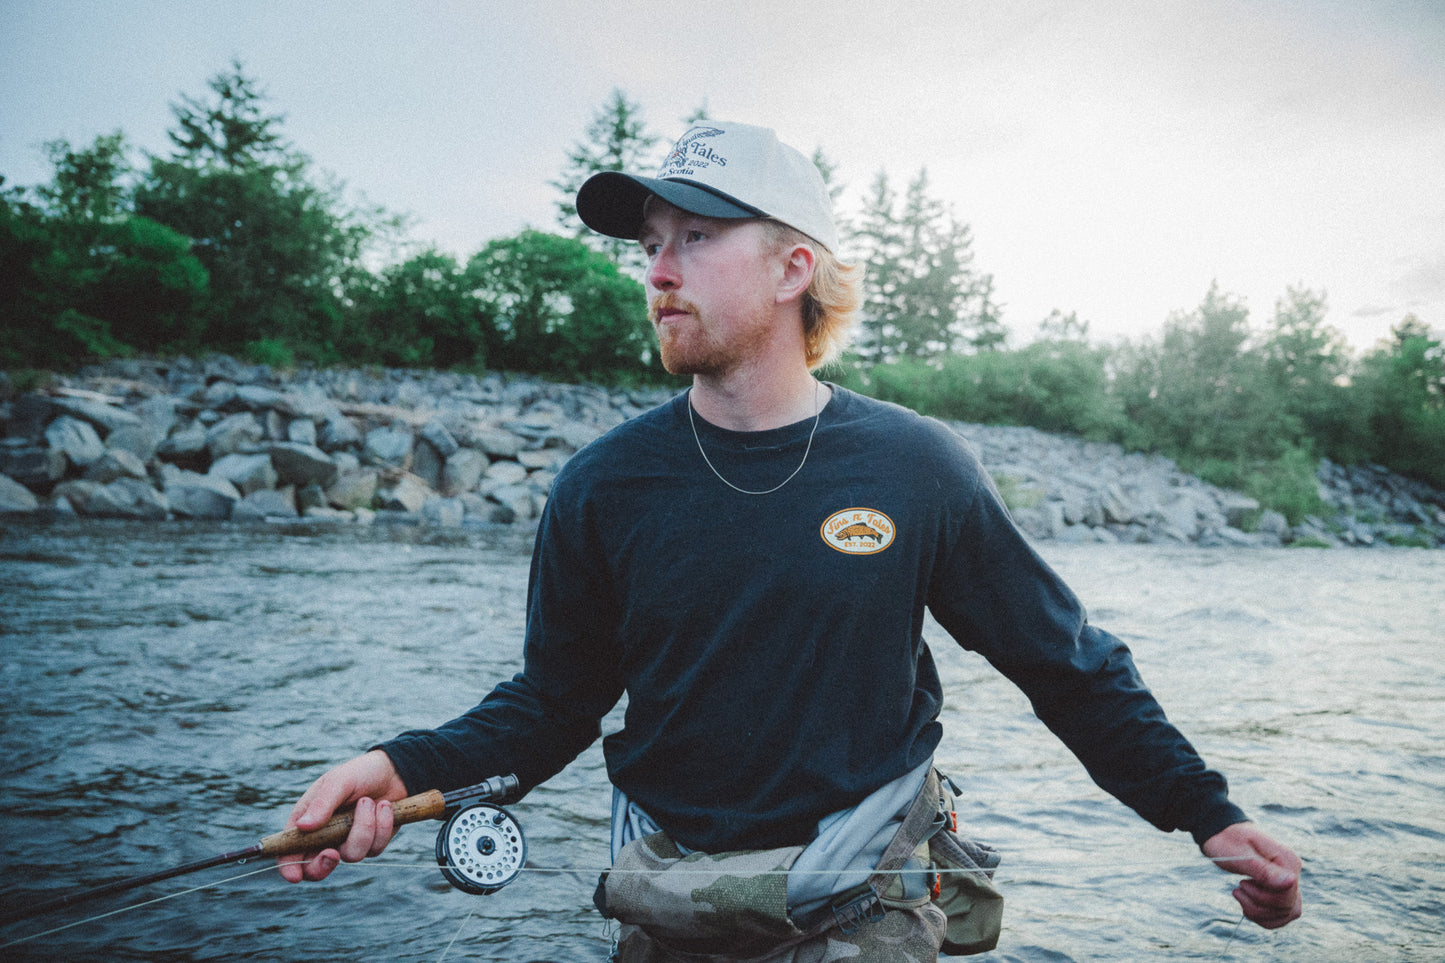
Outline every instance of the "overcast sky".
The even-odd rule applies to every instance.
[[[704,99],[715,118],[766,124],[807,153],[819,146],[838,165],[848,211],[880,169],[900,186],[925,166],[935,190],[973,230],[978,267],[994,275],[1007,326],[1024,341],[1053,307],[1078,313],[1099,339],[1157,333],[1171,312],[1197,307],[1212,282],[1244,299],[1261,327],[1291,284],[1328,293],[1331,320],[1358,348],[1370,347],[1409,311],[1445,332],[1445,3],[1440,0],[1121,0],[911,3],[865,0],[824,3],[563,0],[444,2],[128,0],[0,0],[0,171],[10,184],[36,184],[50,176],[40,145],[61,136],[77,146],[119,128],[137,148],[164,154],[177,98],[207,95],[206,81],[238,57],[265,90],[294,144],[368,200],[415,218],[411,236],[467,257],[493,237],[555,225],[553,180],[591,117],[617,87],[642,106],[650,126],[671,141]]]

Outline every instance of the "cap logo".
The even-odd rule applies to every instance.
[[[820,530],[823,541],[831,548],[848,555],[868,555],[882,552],[892,544],[896,530],[892,521],[886,514],[867,508],[849,508],[829,516],[824,522]]]
[[[726,166],[727,160],[712,149],[703,139],[722,135],[724,131],[714,127],[696,127],[685,134],[677,143],[664,161],[658,174],[659,178],[693,176],[696,171],[714,164],[720,167]]]

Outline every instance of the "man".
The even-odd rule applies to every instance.
[[[776,849],[787,854],[787,939],[770,960],[935,959],[943,937],[943,914],[926,898],[871,905],[866,924],[849,926],[841,899],[875,865],[928,785],[943,693],[922,629],[926,610],[962,645],[979,652],[1024,690],[1040,717],[1082,761],[1096,781],[1161,829],[1187,829],[1222,868],[1247,877],[1235,891],[1246,916],[1265,927],[1279,927],[1300,915],[1299,858],[1249,823],[1141,682],[1122,642],[1088,624],[1079,602],[1022,539],[973,453],[942,424],[817,381],[811,371],[837,355],[858,302],[857,272],[841,263],[828,193],[812,162],[761,127],[717,122],[690,129],[653,179],[612,172],[593,176],[577,194],[578,214],[596,231],[642,243],[650,312],[666,369],[693,378],[688,392],[614,430],[576,455],[558,477],[539,528],[531,572],[524,668],[464,716],[432,731],[408,733],[323,775],[298,801],[289,825],[312,829],[345,804],[355,804],[355,826],[346,844],[281,869],[288,880],[321,879],[338,863],[378,854],[392,837],[390,801],[430,788],[450,788],[513,771],[527,790],[553,775],[598,737],[600,718],[627,693],[625,727],[604,741],[614,803],[614,860],[632,859],[640,841],[664,839],[676,856]],[[629,922],[623,914],[622,960],[674,960],[662,921]],[[802,865],[840,870],[820,893]]]

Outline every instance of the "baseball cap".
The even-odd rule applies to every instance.
[[[594,231],[616,238],[637,239],[641,229],[644,205],[649,196],[656,196],[685,211],[707,217],[741,219],[769,216],[799,231],[833,251],[837,249],[838,239],[828,190],[815,164],[799,151],[780,142],[772,129],[733,122],[707,122],[692,127],[678,140],[653,178],[611,171],[597,173],[584,182],[577,195],[576,207],[581,220]]]

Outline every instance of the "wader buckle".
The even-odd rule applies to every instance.
[[[882,919],[885,911],[880,898],[874,890],[865,883],[840,895],[831,906],[834,918],[841,932],[848,935],[856,933],[862,926]]]

